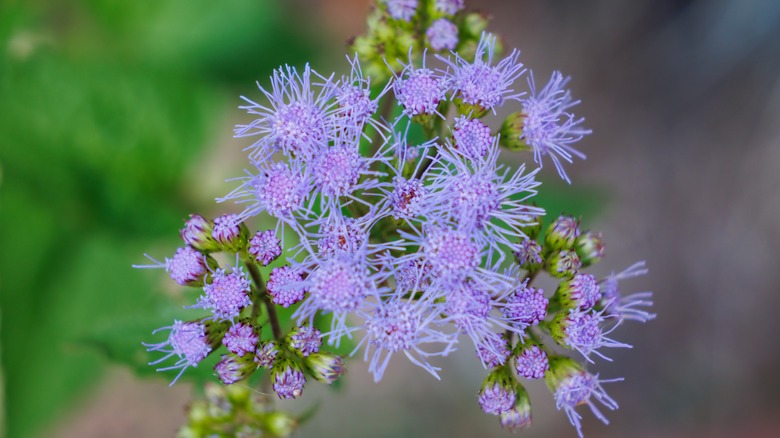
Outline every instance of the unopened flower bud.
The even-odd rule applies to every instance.
[[[515,401],[515,386],[512,378],[509,374],[506,368],[502,366],[494,369],[486,378],[483,383],[478,398],[479,403],[483,411],[489,414],[498,415],[513,408]]]
[[[306,380],[305,376],[298,365],[288,360],[276,361],[272,371],[272,375],[273,387],[279,398],[290,399],[294,399],[301,396]]]
[[[253,324],[248,320],[238,322],[234,324],[229,328],[222,341],[229,351],[239,356],[243,356],[248,353],[252,356],[256,350],[259,337],[260,329]]]
[[[238,215],[228,214],[219,217],[214,220],[214,228],[212,232],[212,236],[219,246],[221,250],[232,252],[238,252],[244,250],[247,245],[249,231],[245,224],[239,221]]]
[[[515,350],[514,358],[515,362],[515,368],[518,375],[528,379],[538,379],[543,378],[549,367],[548,357],[545,351],[537,344],[531,341],[527,341],[523,344],[519,344]]]
[[[515,402],[513,408],[510,410],[500,414],[500,422],[501,426],[513,432],[517,430],[523,430],[530,427],[532,418],[531,413],[531,409],[530,398],[526,390],[519,384],[516,385]]]
[[[574,276],[581,267],[581,263],[578,256],[574,251],[562,250],[551,255],[546,262],[548,273],[552,276],[558,278],[570,278]]]
[[[605,245],[603,241],[601,233],[594,233],[589,231],[582,234],[575,240],[575,249],[582,263],[583,268],[598,262],[603,258],[605,251]]]
[[[530,239],[527,239],[520,243],[519,247],[515,253],[515,257],[521,269],[531,272],[539,271],[543,263],[542,250],[541,246],[534,240]]]
[[[289,413],[278,411],[272,411],[263,416],[261,421],[264,429],[270,433],[273,437],[286,437],[291,435],[297,428],[299,424],[298,420]]]
[[[255,364],[251,355],[240,356],[230,353],[221,356],[221,360],[215,365],[214,370],[220,381],[226,385],[229,385],[247,378],[257,369],[257,365]]]
[[[258,231],[251,239],[249,242],[248,251],[249,254],[256,262],[266,266],[278,258],[282,254],[281,241],[276,236],[275,230]]]
[[[561,250],[571,250],[574,246],[574,242],[580,234],[578,221],[572,217],[565,216],[561,216],[549,226],[545,235],[545,251],[549,252]]]
[[[204,253],[212,252],[219,250],[219,246],[212,236],[214,224],[212,221],[196,214],[191,214],[184,227],[180,231],[180,235],[183,241],[188,245]]]
[[[344,365],[343,359],[339,356],[328,353],[316,353],[308,356],[305,361],[311,375],[317,380],[330,385],[340,376],[346,372]]]
[[[483,32],[486,28],[488,24],[488,17],[481,13],[468,13],[464,18],[463,24],[463,28],[466,34],[475,39],[479,39]]]
[[[526,117],[523,112],[516,112],[509,115],[503,122],[500,131],[500,145],[512,151],[524,151],[532,149],[521,138]]]
[[[259,344],[256,350],[254,361],[258,364],[258,366],[264,367],[270,369],[274,366],[275,360],[279,353],[279,349],[275,341],[267,341]]]
[[[177,249],[172,259],[166,259],[165,264],[165,269],[173,280],[180,285],[194,287],[202,287],[208,270],[218,268],[218,263],[213,258],[198,251],[190,247],[183,247]]]
[[[309,325],[303,325],[290,332],[287,337],[287,342],[289,349],[301,357],[306,357],[313,353],[317,353],[322,343],[322,339],[321,332],[315,328]]]

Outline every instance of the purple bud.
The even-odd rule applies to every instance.
[[[548,273],[552,276],[558,278],[570,278],[574,276],[581,267],[581,263],[575,251],[563,250],[552,254],[547,261],[548,267]]]
[[[556,298],[566,307],[575,307],[583,310],[587,310],[594,307],[601,297],[601,290],[595,277],[587,274],[576,274],[569,280],[561,282],[556,292]]]
[[[207,273],[211,261],[205,255],[190,247],[184,247],[177,249],[172,259],[166,259],[165,268],[173,280],[180,285],[198,287],[203,285],[203,280]]]
[[[545,373],[549,368],[548,358],[546,352],[537,345],[530,344],[522,347],[519,354],[515,356],[515,368],[518,375],[530,379],[539,379],[544,377]]]
[[[293,399],[297,398],[302,394],[303,388],[306,382],[305,376],[298,366],[288,361],[284,361],[275,365],[272,372],[273,387],[279,398],[286,399]]]
[[[458,30],[457,26],[445,18],[441,18],[433,22],[427,30],[426,35],[431,48],[437,51],[448,50],[454,50],[458,43]]]
[[[493,144],[494,140],[490,128],[478,119],[472,119],[465,116],[459,116],[455,121],[453,131],[454,146],[465,156],[471,159],[485,158]]]
[[[306,291],[301,285],[302,277],[298,270],[289,266],[283,266],[281,267],[273,268],[266,286],[267,290],[272,302],[286,308],[300,301],[304,298]]]
[[[394,84],[394,89],[397,100],[404,108],[404,114],[410,117],[429,115],[436,114],[439,102],[445,98],[446,87],[441,79],[431,69],[423,68],[415,69],[410,61]]]
[[[477,345],[477,356],[486,367],[493,368],[504,364],[508,358],[510,353],[505,339],[499,336],[486,338],[485,342]]]
[[[267,230],[265,231],[260,231],[251,238],[248,249],[249,254],[258,262],[265,266],[266,266],[278,258],[282,254],[281,242],[276,236],[275,230]]]
[[[301,357],[306,357],[313,353],[317,353],[322,343],[322,336],[320,331],[309,325],[303,325],[292,331],[288,336],[288,345],[291,350]]]
[[[232,319],[238,316],[243,309],[251,303],[250,294],[250,283],[245,272],[241,269],[233,271],[229,273],[222,269],[217,269],[213,275],[211,283],[204,286],[205,295],[201,299],[197,307],[205,308],[211,310],[216,318],[221,320]]]
[[[229,385],[247,378],[257,369],[250,356],[242,358],[231,354],[226,354],[221,356],[221,360],[215,365],[214,370],[217,376],[224,385]]]
[[[504,368],[497,368],[489,374],[483,383],[482,388],[478,397],[478,401],[483,411],[488,414],[497,415],[512,409],[516,399],[515,389],[511,378]]]
[[[257,347],[258,339],[257,329],[249,323],[243,322],[238,322],[229,328],[223,339],[223,343],[229,351],[242,358],[247,353],[254,353]]]
[[[541,266],[543,261],[542,256],[542,248],[535,240],[525,239],[520,244],[518,250],[514,253],[519,266],[523,269],[529,271],[537,271]]]
[[[180,235],[183,241],[189,246],[205,253],[215,251],[220,248],[212,236],[213,226],[213,222],[197,214],[191,214],[184,227],[180,231]]]
[[[524,388],[518,384],[515,396],[516,400],[513,408],[500,414],[500,423],[502,427],[508,429],[512,432],[529,428],[531,424],[531,410],[530,399]]]
[[[548,299],[544,297],[543,290],[529,287],[524,284],[512,295],[507,297],[506,304],[502,309],[503,314],[507,320],[514,321],[528,325],[535,325],[545,319],[547,313]]]
[[[315,353],[307,357],[305,362],[312,376],[316,379],[327,384],[332,384],[340,376],[346,372],[342,358],[338,356],[326,353]]]
[[[568,250],[573,248],[575,240],[579,237],[580,233],[578,221],[575,218],[566,216],[560,216],[557,220],[550,224],[545,235],[545,248],[550,251],[559,250]]]
[[[264,367],[270,369],[274,366],[275,360],[279,353],[279,350],[276,343],[273,341],[267,341],[259,344],[256,350],[254,360],[259,366]]]

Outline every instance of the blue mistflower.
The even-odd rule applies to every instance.
[[[515,369],[518,375],[528,379],[542,379],[549,368],[549,362],[547,354],[543,349],[536,345],[532,345],[523,348],[521,353],[515,357]]]
[[[570,91],[565,88],[570,79],[556,70],[552,75],[550,81],[538,92],[536,88],[533,75],[529,75],[528,82],[531,92],[529,97],[522,99],[524,119],[522,131],[520,139],[533,148],[535,161],[540,167],[543,165],[542,156],[549,155],[561,178],[570,183],[570,179],[564,169],[561,160],[572,163],[574,156],[585,160],[585,155],[571,146],[593,131],[582,127],[583,118],[577,118],[569,112],[570,108],[581,102],[572,99]]]
[[[472,119],[465,116],[460,116],[454,120],[453,135],[453,147],[466,157],[473,160],[477,159],[481,159],[488,155],[491,148],[495,147],[494,138],[489,127],[478,119]]]
[[[616,410],[619,406],[602,388],[602,383],[608,383],[622,381],[622,378],[606,380],[600,380],[598,375],[594,375],[582,370],[572,370],[565,374],[551,379],[557,409],[565,412],[571,424],[575,427],[580,438],[584,437],[581,428],[581,415],[576,412],[575,408],[580,405],[586,404],[597,418],[607,425],[608,421],[597,406],[596,402],[611,410]]]
[[[228,330],[223,338],[222,343],[226,346],[227,350],[241,357],[248,353],[254,354],[259,338],[254,326],[248,323],[243,322],[239,322],[232,325]]]
[[[206,328],[204,324],[200,322],[184,322],[176,320],[172,326],[159,329],[154,331],[154,334],[161,330],[169,329],[170,333],[166,342],[155,344],[143,344],[149,349],[146,351],[160,351],[167,354],[163,357],[155,361],[150,363],[150,365],[155,365],[173,356],[177,356],[179,359],[173,366],[160,368],[156,371],[165,371],[175,369],[179,370],[178,374],[171,383],[172,386],[189,366],[195,367],[201,361],[208,356],[213,347],[210,343],[206,335]]]
[[[415,16],[418,5],[418,0],[381,0],[385,5],[390,16],[396,20],[409,21]]]
[[[435,9],[446,14],[453,15],[455,14],[464,8],[464,0],[435,0],[434,5]]]
[[[305,159],[314,155],[322,148],[326,146],[333,135],[333,116],[338,110],[334,100],[334,87],[330,78],[326,79],[321,77],[307,65],[300,75],[296,69],[289,66],[275,70],[271,79],[271,89],[267,90],[257,84],[268,100],[268,107],[241,96],[249,104],[240,107],[258,118],[246,125],[238,125],[235,130],[235,138],[261,136],[253,145],[248,148],[252,151],[250,157],[261,161],[267,159],[273,153],[280,150],[288,156]],[[312,75],[323,81],[315,84],[312,80]]]
[[[562,335],[557,335],[554,330],[554,337],[560,338],[563,344],[581,353],[589,362],[594,362],[589,358],[590,354],[595,354],[608,361],[612,360],[597,350],[601,348],[631,348],[631,345],[621,343],[607,337],[617,326],[616,325],[606,331],[602,328],[605,318],[602,312],[595,313],[582,311],[578,309],[572,309],[567,315],[559,314],[559,316],[564,316],[561,322],[562,330]]]
[[[411,49],[409,55],[409,62],[397,77],[393,87],[397,101],[404,108],[403,113],[409,117],[438,114],[442,117],[437,108],[440,101],[444,100],[447,88],[443,79],[439,74],[425,67],[425,55],[423,55],[423,65],[419,68],[414,67]]]
[[[444,17],[433,22],[427,30],[426,35],[431,48],[437,51],[448,50],[454,50],[458,43],[458,29],[456,25]]]
[[[251,304],[250,293],[250,283],[247,275],[240,266],[232,267],[230,272],[223,269],[219,268],[212,274],[211,282],[203,286],[204,294],[193,308],[202,308],[212,310],[215,320],[231,320],[237,317],[243,309]]]
[[[497,64],[493,65],[496,37],[491,34],[483,33],[477,47],[474,62],[469,62],[456,53],[454,60],[436,55],[449,66],[445,76],[445,81],[454,98],[480,112],[490,110],[495,112],[495,108],[499,107],[508,99],[518,99],[523,93],[515,93],[512,87],[515,80],[526,71],[518,60],[520,52],[515,50]]]

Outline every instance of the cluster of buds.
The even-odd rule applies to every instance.
[[[225,386],[208,383],[205,388],[205,398],[194,402],[189,406],[187,414],[187,423],[178,431],[177,438],[226,437],[288,437],[296,430],[301,420],[291,413],[274,410],[266,396],[257,392],[253,392],[250,387],[237,385]]]
[[[503,58],[498,37],[482,31],[487,23],[481,15],[465,12],[462,0],[382,0],[370,16],[367,35],[356,38],[349,76],[321,75],[307,65],[301,70],[287,66],[275,70],[260,102],[244,97],[245,109],[255,120],[236,126],[235,137],[251,139],[246,176],[220,202],[234,202],[244,210],[212,221],[193,214],[180,234],[185,244],[172,258],[146,266],[165,268],[176,283],[204,290],[194,307],[210,313],[195,321],[174,323],[167,341],[147,347],[179,359],[173,366],[180,374],[222,346],[226,349],[214,372],[226,386],[246,379],[263,367],[268,384],[281,399],[301,397],[307,377],[331,384],[344,372],[343,358],[321,351],[323,344],[338,346],[345,339],[358,339],[353,354],[361,351],[376,382],[381,380],[392,358],[402,355],[438,379],[441,369],[434,360],[453,351],[463,337],[468,339],[488,374],[477,398],[484,412],[498,416],[502,426],[512,429],[526,428],[531,422],[530,400],[521,380],[544,379],[580,435],[578,405],[586,404],[604,421],[594,401],[612,410],[618,406],[601,389],[602,381],[572,359],[555,354],[556,345],[575,352],[591,363],[593,355],[606,359],[603,348],[629,347],[608,337],[623,320],[648,321],[651,293],[621,294],[619,281],[646,273],[643,261],[601,280],[583,270],[604,258],[602,235],[582,230],[578,219],[561,215],[542,232],[543,210],[532,203],[541,183],[536,179],[545,159],[552,161],[561,179],[571,182],[563,164],[585,156],[572,146],[589,132],[569,110],[577,104],[566,87],[568,80],[556,71],[540,91],[515,50]],[[501,151],[533,151],[533,164],[512,169],[498,162]],[[498,130],[490,127],[484,116],[515,105],[522,109],[507,117]],[[560,283],[551,295],[531,284],[542,272]],[[252,234],[251,223],[261,215],[276,226]],[[220,268],[215,252],[226,253],[235,265]],[[292,321],[279,321],[277,307],[292,309]],[[277,236],[294,235],[285,245]],[[417,131],[426,137],[418,140],[409,133]],[[438,59],[441,69],[426,66]]]

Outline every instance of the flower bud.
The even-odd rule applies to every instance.
[[[515,402],[515,391],[513,379],[509,374],[506,367],[501,366],[496,368],[487,376],[482,385],[478,398],[479,403],[483,411],[489,414],[498,415],[504,412],[511,410]]]
[[[317,380],[330,385],[335,382],[338,377],[346,372],[344,365],[343,359],[339,356],[328,353],[315,353],[307,357],[305,362],[312,376]]]
[[[258,231],[249,241],[248,252],[253,261],[260,263],[264,266],[266,266],[278,258],[282,254],[281,241],[276,236],[275,230]]]
[[[531,424],[531,409],[530,398],[526,390],[520,384],[516,384],[515,403],[511,410],[501,413],[499,417],[501,426],[508,429],[512,432],[529,428]]]
[[[239,221],[238,215],[228,214],[216,218],[214,222],[214,228],[212,232],[212,236],[219,246],[222,251],[239,252],[245,249],[247,245],[249,232],[247,226]]]
[[[528,379],[538,379],[543,378],[549,367],[548,357],[546,353],[539,344],[532,341],[527,341],[517,346],[514,353],[515,369],[518,375]]]
[[[180,231],[180,235],[183,241],[188,245],[204,253],[212,252],[219,250],[219,246],[212,236],[214,224],[212,221],[196,214],[191,214],[184,227]]]
[[[272,411],[262,417],[262,423],[263,429],[270,433],[273,437],[286,437],[291,435],[297,428],[299,424],[298,420],[289,413],[277,411]]]
[[[247,378],[258,368],[251,355],[238,356],[230,353],[221,356],[221,360],[215,365],[214,370],[217,376],[223,384],[229,385]]]
[[[572,217],[565,216],[561,216],[549,226],[546,232],[545,239],[545,252],[549,252],[561,250],[569,250],[573,248],[575,240],[579,237],[580,233],[577,220]]]
[[[470,13],[465,16],[463,22],[463,29],[467,35],[475,39],[479,39],[482,33],[486,28],[488,24],[488,17],[484,14],[474,12],[476,13]]]
[[[287,337],[287,343],[289,350],[301,357],[306,357],[313,353],[317,353],[322,343],[322,339],[321,332],[315,328],[309,325],[303,325],[290,332]]]
[[[198,251],[190,247],[184,247],[177,249],[172,259],[166,258],[164,266],[170,277],[180,285],[194,287],[202,287],[204,284],[204,279],[209,270],[218,269],[218,263],[213,258]]]
[[[583,268],[596,263],[603,258],[605,251],[605,247],[601,233],[594,233],[589,231],[582,234],[575,240],[575,249],[582,263]]]
[[[581,267],[581,263],[577,255],[574,251],[563,250],[555,253],[546,260],[548,274],[557,278],[570,278],[574,276]]]
[[[568,280],[561,281],[556,291],[555,298],[562,306],[568,309],[575,308],[586,310],[593,308],[601,297],[601,290],[595,277],[591,275],[578,273]]]
[[[268,369],[272,368],[279,353],[278,347],[275,341],[266,341],[259,344],[256,350],[254,361],[260,366]]]
[[[516,112],[509,115],[503,122],[500,131],[500,145],[512,151],[526,151],[532,148],[527,144],[521,138],[526,117],[523,112]]]
[[[530,239],[526,239],[520,244],[518,249],[515,253],[515,257],[520,268],[530,272],[538,271],[541,267],[543,262],[541,246],[534,240]]]
[[[304,375],[299,366],[295,363],[289,360],[281,360],[276,362],[272,370],[272,375],[273,387],[279,398],[290,399],[294,399],[301,396],[306,380]]]

